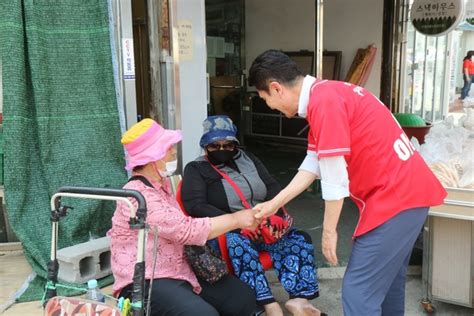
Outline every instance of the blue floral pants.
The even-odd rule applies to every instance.
[[[291,298],[301,298],[312,299],[319,296],[319,286],[316,276],[316,270],[314,262],[314,248],[312,244],[310,236],[303,232],[292,228],[287,234],[274,244],[255,243],[238,233],[227,233],[226,235],[229,254],[234,270],[236,276],[246,283],[255,291],[257,301],[261,306],[275,301],[261,264],[259,260],[259,251],[266,251],[270,254],[278,279]]]

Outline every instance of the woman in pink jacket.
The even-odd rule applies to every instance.
[[[145,267],[146,285],[152,279],[151,315],[251,315],[256,306],[254,292],[243,282],[231,275],[226,275],[212,285],[203,280],[198,280],[184,256],[184,245],[204,245],[206,241],[231,230],[242,228],[254,229],[257,225],[253,210],[243,210],[236,213],[210,218],[191,218],[183,214],[170,190],[168,178],[176,169],[177,162],[175,145],[182,139],[181,131],[167,130],[151,119],[145,119],[131,127],[121,138],[127,152],[127,170],[132,170],[134,177],[123,188],[141,191],[147,203],[147,223],[150,228],[146,244]],[[118,203],[112,221],[112,227],[108,234],[111,238],[112,269],[115,280],[113,288],[115,296],[131,297],[133,271],[136,260],[137,231],[129,229],[129,209],[122,203]],[[153,233],[156,229],[158,234],[156,268],[153,272]]]

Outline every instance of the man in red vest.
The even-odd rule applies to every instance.
[[[268,50],[256,58],[249,71],[249,85],[254,86],[270,108],[278,110],[290,118],[297,115],[306,119],[309,124],[307,155],[290,184],[271,200],[257,205],[258,217],[268,216],[302,192],[317,178],[321,178],[322,194],[325,204],[322,239],[322,253],[331,265],[337,265],[337,225],[345,197],[351,197],[360,210],[360,217],[353,236],[354,241],[350,259],[344,276],[342,294],[344,315],[404,315],[404,307],[406,272],[412,248],[426,218],[429,207],[443,203],[446,192],[409,140],[386,106],[372,94],[364,88],[343,82],[317,79],[311,76],[303,77],[293,60],[279,50]]]

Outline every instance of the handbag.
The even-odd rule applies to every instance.
[[[274,214],[264,219],[259,225],[255,231],[250,231],[245,229],[241,230],[241,234],[254,241],[269,244],[273,244],[284,236],[290,230],[293,223],[293,217],[287,212],[285,207],[283,207]],[[241,200],[244,207],[251,210],[252,206],[248,202],[240,189],[234,181],[226,173],[215,166],[208,160],[213,169],[221,175],[233,188]]]
[[[196,275],[197,276],[211,284],[215,283],[228,273],[227,266],[225,262],[217,252],[210,246],[207,244],[203,246],[189,245],[184,245],[184,252],[187,260]]]

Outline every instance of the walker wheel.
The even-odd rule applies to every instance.
[[[423,309],[424,309],[425,313],[429,314],[433,314],[435,313],[435,309],[430,300],[424,299],[420,302]]]

